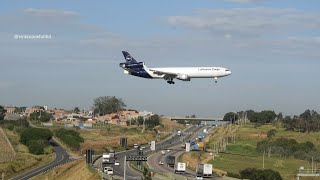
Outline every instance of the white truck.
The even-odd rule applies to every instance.
[[[111,155],[108,153],[103,153],[102,158],[102,163],[109,163],[110,161]]]
[[[196,176],[199,177],[212,177],[213,173],[212,175],[212,171],[213,169],[212,164],[198,164],[196,172]]]
[[[178,174],[184,174],[186,170],[186,163],[178,162],[175,164],[175,168],[173,169],[175,169],[175,173]]]

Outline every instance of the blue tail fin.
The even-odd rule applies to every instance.
[[[122,52],[124,56],[124,58],[125,58],[127,63],[132,64],[138,63],[128,52],[124,51],[122,51]]]

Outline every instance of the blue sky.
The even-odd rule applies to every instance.
[[[320,111],[319,94],[320,86],[318,82],[320,63],[320,2],[315,0],[305,1],[293,0],[177,0],[149,1],[145,0],[127,1],[10,1],[2,2],[0,9],[0,60],[1,64],[0,97],[0,104],[21,106],[40,105],[47,105],[51,108],[72,108],[76,106],[87,109],[91,106],[93,98],[106,95],[121,97],[130,108],[152,111],[162,114],[181,116],[195,114],[199,116],[223,116],[226,112],[251,109],[259,111],[269,109],[291,115],[300,113],[307,109],[313,109]],[[233,75],[219,80],[218,84],[209,79],[196,79],[189,82],[176,81],[175,85],[169,85],[163,80],[149,80],[124,75],[118,64],[124,60],[120,50],[127,50],[137,59],[145,62],[148,67],[183,66],[222,66],[232,69]],[[25,34],[50,34],[52,39],[14,39],[14,35],[23,35]]]

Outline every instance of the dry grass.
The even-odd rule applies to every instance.
[[[86,164],[84,160],[75,160],[77,161],[70,162],[51,170],[44,174],[42,174],[31,179],[36,180],[52,180],[56,179],[71,180],[77,179],[86,180],[93,180],[100,179],[99,175],[92,170],[89,169]]]
[[[49,147],[45,149],[46,154],[42,155],[36,155],[30,154],[27,147],[19,142],[19,135],[12,131],[6,130],[8,129],[3,129],[13,146],[16,152],[16,159],[13,161],[8,162],[0,164],[0,172],[5,172],[5,177],[11,177],[19,174],[29,169],[33,168],[37,166],[43,165],[50,162],[54,159],[54,156],[52,147]]]
[[[0,151],[0,163],[2,163],[14,160],[15,158],[15,153],[13,149],[11,147],[11,143],[7,141],[6,136],[4,132],[0,126],[0,148],[1,146]]]
[[[183,162],[187,162],[187,168],[192,170],[196,170],[198,163],[207,163],[212,157],[209,153],[205,153],[200,151],[195,151],[193,152],[183,153],[181,157],[181,161]]]

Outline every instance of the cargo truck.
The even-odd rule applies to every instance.
[[[175,163],[175,156],[167,156],[166,161],[168,167],[174,167]]]
[[[109,153],[103,153],[102,158],[102,163],[111,163],[111,159],[110,161],[111,157]]]
[[[212,177],[212,173],[213,167],[212,169],[212,164],[198,164],[196,171],[196,176],[199,177]]]
[[[180,174],[184,174],[186,170],[186,163],[178,162],[175,164],[175,173]]]

